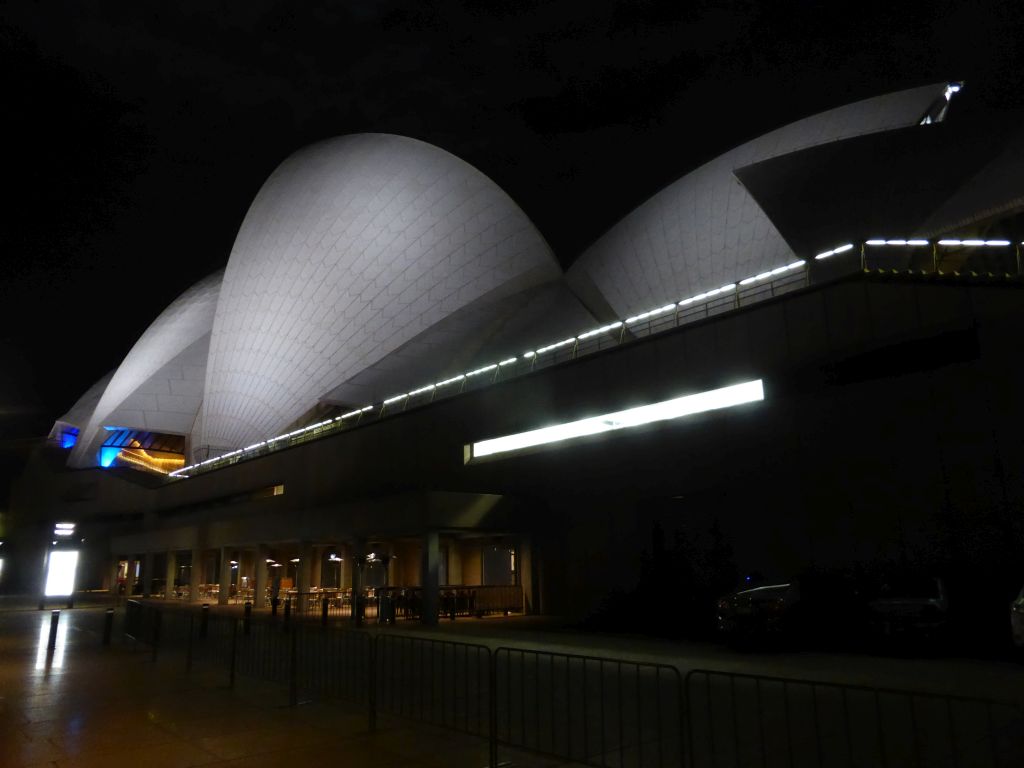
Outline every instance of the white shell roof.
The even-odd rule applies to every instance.
[[[598,312],[601,297],[617,316],[627,316],[793,262],[795,254],[732,171],[763,160],[832,141],[916,124],[935,100],[943,94],[946,82],[893,93],[850,104],[801,120],[754,139],[701,166],[651,197],[605,233],[573,265],[567,275],[570,285]]]
[[[160,314],[137,341],[110,379],[82,431],[69,459],[71,466],[95,465],[95,452],[104,426],[119,426],[188,435],[201,402],[204,370],[195,370],[205,362],[205,353],[201,350],[211,330],[223,273],[218,271],[190,287]]]
[[[214,321],[199,434],[193,434],[193,445],[233,449],[277,434],[317,403],[319,398],[374,365],[446,317],[478,300],[504,295],[555,279],[561,272],[542,236],[510,197],[475,168],[437,147],[409,138],[378,134],[363,134],[330,139],[299,151],[283,162],[262,187],[247,214],[231,252]]]

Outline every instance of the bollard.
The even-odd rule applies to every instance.
[[[58,627],[60,616],[60,610],[53,610],[51,613],[51,619],[49,635],[47,647],[47,652],[53,652],[55,648]]]
[[[284,612],[283,616],[284,622],[284,631],[288,632],[291,613],[291,601],[290,597],[285,599],[284,606]]]
[[[328,598],[324,597],[321,601],[321,620],[322,626],[326,627],[328,622],[328,613],[329,603]]]
[[[209,603],[203,603],[201,609],[199,633],[199,638],[204,640],[207,636],[209,611]]]
[[[279,600],[276,596],[271,599],[271,616],[276,619]]]
[[[243,624],[243,633],[246,635],[250,635],[252,610],[252,603],[248,601],[244,603]]]
[[[113,627],[114,612],[114,608],[107,608],[105,614],[105,618],[103,636],[103,645],[109,646],[111,642],[112,631]]]

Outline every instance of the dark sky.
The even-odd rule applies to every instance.
[[[488,174],[528,212],[566,266],[599,234],[646,197],[703,161],[751,137],[820,110],[888,91],[946,79],[966,79],[968,86],[954,108],[969,112],[1024,106],[1024,2],[1004,2],[665,2],[385,2],[149,2],[8,0],[0,11],[0,47],[7,202],[0,241],[0,458],[15,456],[24,439],[41,433],[96,379],[116,365],[152,319],[184,288],[225,263],[237,228],[262,181],[287,154],[314,140],[359,131],[393,132],[420,138],[453,152]]]

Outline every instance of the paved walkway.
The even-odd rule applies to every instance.
[[[481,740],[405,722],[382,719],[376,732],[369,732],[364,712],[332,704],[310,704],[292,708],[282,707],[282,689],[240,680],[234,691],[222,688],[223,676],[207,679],[199,672],[183,675],[180,660],[152,663],[148,649],[122,640],[118,631],[110,648],[101,644],[102,610],[77,609],[62,612],[55,651],[47,653],[50,612],[14,611],[0,612],[0,764],[3,768],[143,766],[147,768],[184,768],[188,766],[239,766],[254,767],[314,765],[434,768],[480,768],[487,764],[487,747]],[[558,763],[531,756],[502,754],[506,766],[552,766]]]

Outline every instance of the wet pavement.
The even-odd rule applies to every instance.
[[[48,650],[50,611],[0,611],[0,767],[40,766],[73,767],[124,765],[152,768],[184,768],[188,766],[287,766],[328,763],[338,766],[394,766],[476,768],[487,765],[487,744],[482,740],[399,720],[381,719],[375,732],[368,731],[366,713],[337,704],[311,703],[292,708],[284,707],[281,688],[242,680],[230,691],[224,685],[223,675],[208,676],[197,670],[185,675],[178,657],[153,662],[148,648],[123,639],[117,627],[111,647],[102,646],[104,611],[95,609],[62,610],[54,650]],[[560,763],[529,756],[502,755],[508,766],[552,766]]]

